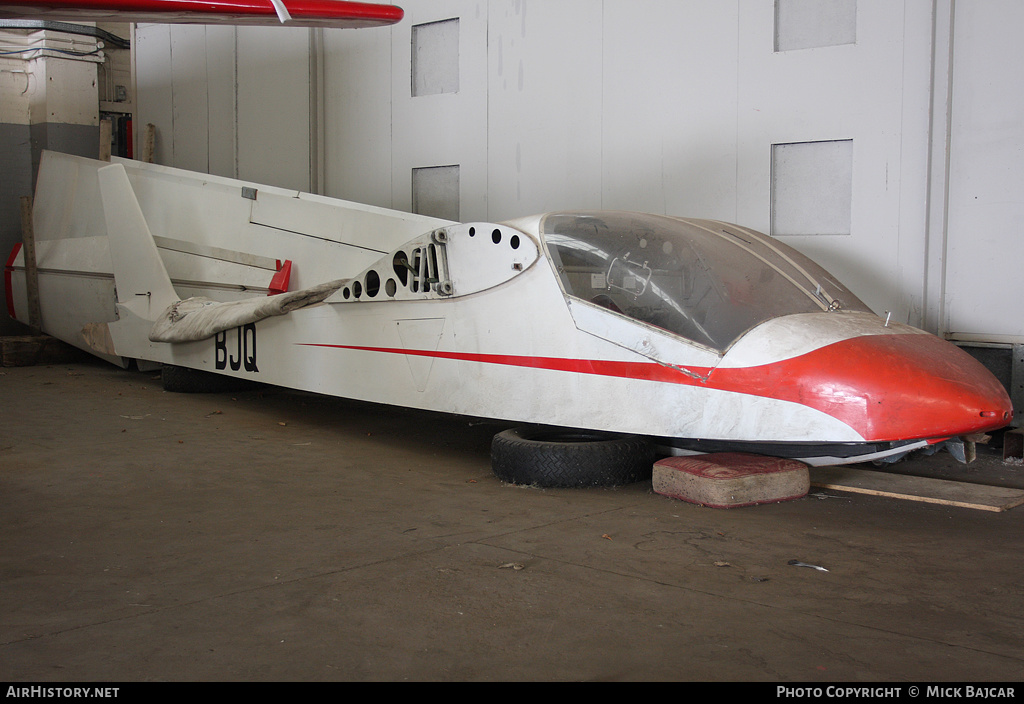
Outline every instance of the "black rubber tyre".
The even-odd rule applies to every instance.
[[[612,434],[568,429],[517,428],[504,431],[494,437],[491,448],[492,470],[498,478],[507,483],[555,488],[604,487],[620,486],[651,478],[654,459],[653,449],[649,441],[641,436]]]
[[[252,388],[254,383],[250,381],[190,368],[166,364],[162,366],[161,376],[162,384],[165,391],[179,393],[217,393],[246,390]]]

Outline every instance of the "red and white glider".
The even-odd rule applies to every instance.
[[[198,370],[347,398],[488,418],[651,437],[677,452],[742,451],[799,459],[818,466],[890,458],[1008,425],[1013,411],[1005,388],[974,358],[938,337],[878,316],[816,263],[774,239],[735,224],[634,213],[555,212],[504,223],[456,223],[126,160],[111,164],[46,152],[40,168],[34,210],[42,330],[120,365],[160,363],[172,369]],[[4,275],[10,315],[21,321],[29,318],[25,253],[15,247]]]

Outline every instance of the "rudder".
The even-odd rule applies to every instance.
[[[101,168],[97,172],[104,216],[106,224],[118,302],[143,319],[154,320],[171,305],[179,300],[147,224],[123,165],[112,164]]]

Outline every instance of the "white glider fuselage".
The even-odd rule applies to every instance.
[[[133,359],[193,368],[322,394],[473,416],[652,436],[685,449],[698,440],[739,447],[794,448],[787,454],[827,464],[890,454],[951,437],[1005,426],[1010,416],[1009,398],[998,382],[968,355],[930,334],[879,319],[823,271],[771,238],[723,223],[620,213],[551,213],[504,224],[460,224],[129,161],[113,164],[47,153],[41,166],[34,217],[44,331],[116,363]],[[23,252],[16,248],[4,273],[13,317],[27,321]],[[268,292],[292,298],[269,312]]]

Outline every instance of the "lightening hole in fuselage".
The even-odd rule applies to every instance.
[[[408,257],[404,251],[399,251],[394,255],[393,262],[393,268],[395,273],[403,287],[408,286],[409,264]]]
[[[380,277],[375,270],[370,270],[366,273],[365,280],[365,290],[368,297],[373,298],[379,293],[380,287]]]

